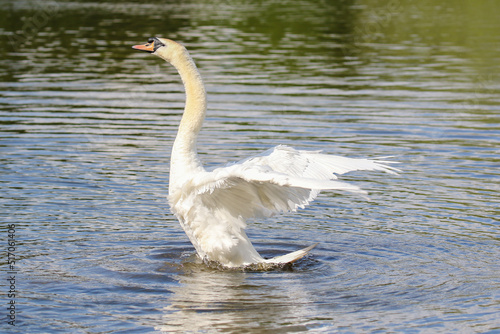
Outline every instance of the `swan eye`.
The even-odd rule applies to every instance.
[[[166,46],[156,37],[150,37],[148,40],[148,46],[152,44],[153,46],[153,52],[157,50],[159,48],[163,46]]]

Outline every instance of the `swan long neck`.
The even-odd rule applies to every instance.
[[[182,169],[179,173],[186,173],[195,169],[200,169],[202,167],[197,155],[197,138],[205,117],[206,109],[206,94],[203,82],[201,77],[194,62],[186,50],[184,48],[168,61],[176,68],[181,78],[184,85],[186,97],[186,102],[184,111],[173,147],[171,159],[171,174],[176,172],[176,168]]]

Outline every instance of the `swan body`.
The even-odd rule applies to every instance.
[[[263,153],[211,171],[205,170],[198,157],[196,143],[206,113],[206,95],[201,76],[187,50],[180,44],[171,40],[157,37],[149,39],[147,44],[133,46],[133,48],[149,52],[165,60],[176,68],[182,79],[186,94],[186,104],[172,150],[170,168],[169,194],[168,198],[170,206],[193,245],[201,259],[216,262],[226,267],[239,267],[258,264],[269,265],[291,263],[305,256],[315,245],[289,254],[266,260],[260,256],[245,233],[246,221],[251,218],[268,217],[280,212],[294,211],[307,205],[323,190],[342,190],[362,194],[366,193],[357,186],[338,181],[336,175],[358,170],[376,170],[395,174],[398,170],[388,165],[393,162],[364,159],[357,159],[323,154],[318,151],[304,151],[281,145],[268,150]]]

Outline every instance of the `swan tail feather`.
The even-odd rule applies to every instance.
[[[310,246],[290,253],[265,260],[266,263],[273,264],[287,264],[295,262],[300,259],[307,255],[312,249],[318,245],[318,243],[316,243]]]

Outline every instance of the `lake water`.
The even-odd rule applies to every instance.
[[[406,1],[190,1],[85,2],[81,1],[1,1],[0,15],[0,77],[0,195],[2,226],[1,331],[24,333],[303,333],[387,333],[471,333],[500,332],[500,34],[500,2]],[[319,242],[310,255],[289,269],[263,272],[213,269],[200,264],[188,239],[169,210],[166,198],[170,150],[184,104],[184,93],[177,72],[159,58],[130,49],[132,45],[145,42],[149,36],[163,36],[186,44],[204,77],[209,97],[209,113],[200,140],[200,154],[207,167],[240,159],[280,144],[353,157],[394,156],[403,172],[398,176],[373,172],[350,173],[341,178],[369,190],[370,200],[347,194],[324,192],[308,209],[249,224],[248,233],[261,254],[269,258]],[[10,302],[15,301],[15,327],[8,322]],[[14,285],[15,296],[6,297]]]

